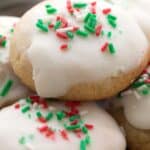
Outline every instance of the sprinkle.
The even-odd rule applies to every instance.
[[[104,13],[106,15],[110,13],[111,11],[111,9],[109,8],[105,8],[107,9],[103,9],[102,13],[103,11],[103,15]]]
[[[0,36],[0,44],[2,47],[6,47],[7,41],[6,42],[6,37],[1,35]]]
[[[75,8],[84,8],[88,5],[85,3],[74,3],[73,6]]]
[[[53,137],[55,133],[52,129],[49,128],[46,132],[46,137]]]
[[[84,126],[82,128],[82,132],[86,134],[87,132],[88,134],[88,129]]]
[[[68,37],[66,33],[60,32],[56,32],[56,35],[60,38],[64,39],[68,39]]]
[[[94,31],[96,30],[87,24],[85,24],[84,27],[86,30],[92,33],[96,32]]]
[[[71,121],[73,121],[80,118],[80,116],[79,115],[76,115],[72,116],[68,119]]]
[[[65,130],[61,130],[60,133],[63,138],[63,139],[68,140],[69,139],[68,136],[67,132]]]
[[[71,31],[67,31],[69,32],[66,32],[67,36],[71,39],[75,38],[74,37],[73,33]]]
[[[139,81],[135,82],[130,86],[133,88],[139,88],[141,86],[145,84],[143,80],[142,82]]]
[[[40,19],[39,19],[36,24],[36,25],[41,31],[48,32],[48,25],[44,24],[44,22]]]
[[[26,142],[26,138],[24,136],[19,139],[19,144],[24,145]]]
[[[110,14],[107,16],[107,18],[115,21],[116,19],[117,21],[117,17]]]
[[[16,103],[14,107],[16,108],[14,109],[19,109],[20,108],[20,104],[18,103],[17,104]]]
[[[21,113],[25,113],[29,111],[30,110],[30,106],[26,106],[24,107],[23,107],[21,111],[23,112]]]
[[[112,34],[112,32],[108,32],[107,37],[110,38],[111,38]]]
[[[108,23],[114,28],[116,28],[117,24],[116,23],[117,18],[114,16],[109,14],[107,17]]]
[[[96,28],[95,34],[97,35],[95,36],[99,36],[101,33],[102,29],[102,25],[98,25]]]
[[[73,14],[74,11],[71,3],[71,0],[67,0],[67,6],[66,4],[67,9],[70,14]]]
[[[53,115],[53,113],[49,112],[45,118],[48,122],[50,119],[52,119]]]
[[[41,117],[40,118],[39,116],[38,121],[42,123],[46,123],[47,121],[45,118]]]
[[[54,27],[55,31],[56,29],[57,31],[58,27],[59,29],[62,23],[61,21],[57,21]]]
[[[61,120],[66,116],[64,112],[62,111],[60,111],[56,113],[57,119],[60,121]]]
[[[85,141],[87,145],[91,143],[91,140],[89,135],[87,135],[85,139]]]
[[[91,3],[92,6],[95,6],[97,4],[95,0],[94,2]]]
[[[48,14],[53,14],[57,12],[57,9],[56,9],[52,7],[47,7],[46,10]]]
[[[42,116],[41,112],[36,112],[37,117],[39,118],[43,117]]]
[[[87,37],[88,35],[88,33],[86,31],[78,30],[77,29],[76,34],[82,37]]]
[[[86,142],[83,140],[81,140],[80,143],[80,150],[86,150]]]
[[[101,48],[102,53],[103,52],[106,51],[109,44],[108,43],[107,41],[105,44],[104,42],[104,44]]]
[[[4,97],[5,96],[7,95],[11,88],[13,84],[13,80],[7,80],[3,87],[2,88],[0,92],[0,96]]]
[[[30,98],[26,98],[26,102],[30,104],[32,103],[31,99]]]
[[[88,130],[92,130],[94,127],[94,126],[89,124],[85,124],[85,126]]]
[[[48,126],[44,126],[37,129],[41,132],[44,132],[48,130]]]
[[[84,21],[86,24],[89,19],[93,14],[89,13],[85,16]]]
[[[68,45],[66,44],[62,44],[60,47],[61,50],[66,50],[68,47]]]
[[[68,130],[75,130],[80,128],[80,124],[75,124],[77,125],[73,125],[69,126],[65,125],[65,128]]]
[[[111,54],[114,54],[116,50],[115,49],[113,44],[111,43],[108,45],[109,49],[109,50]]]

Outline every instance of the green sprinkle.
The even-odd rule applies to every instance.
[[[84,27],[86,30],[92,33],[96,32],[94,31],[96,30],[87,24],[85,24]]]
[[[56,9],[52,7],[47,7],[46,11],[47,11],[48,14],[53,14],[57,12],[57,9]]]
[[[32,103],[32,100],[30,98],[26,98],[26,102],[30,104]]]
[[[67,36],[71,39],[75,38],[74,37],[73,33],[71,31],[67,31],[69,32],[66,32]]]
[[[23,107],[21,111],[23,112],[21,113],[25,113],[29,111],[30,110],[30,106],[26,106],[24,107]]]
[[[73,121],[81,118],[80,117],[79,115],[75,115],[71,117],[68,119],[71,121]]]
[[[113,54],[116,52],[116,51],[112,43],[111,43],[108,45],[110,53]]]
[[[14,31],[13,27],[11,30],[10,28],[10,32],[13,33]]]
[[[1,45],[2,47],[6,47],[7,41],[5,40],[3,41],[2,41]]]
[[[117,26],[116,22],[110,19],[108,21],[110,25],[114,28],[118,27]]]
[[[43,23],[44,22],[40,19],[39,19],[36,24],[36,25],[41,31],[48,32],[48,25]]]
[[[53,115],[52,111],[51,113],[50,111],[45,118],[48,122],[50,119],[52,119]]]
[[[80,143],[80,150],[86,150],[86,142],[83,140],[81,140]]]
[[[133,88],[138,88],[146,83],[143,82],[145,81],[136,81],[138,82],[134,82],[131,86]]]
[[[110,38],[111,38],[112,34],[112,32],[108,32],[107,37]]]
[[[91,143],[91,139],[89,135],[88,134],[85,138],[85,141],[87,145]]]
[[[88,129],[84,126],[82,128],[82,132],[86,134],[87,132],[88,134]]]
[[[49,4],[48,4],[44,7],[49,8],[53,7]]]
[[[80,124],[73,125],[67,126],[66,124],[64,125],[66,129],[72,131],[70,130],[75,130],[80,128]]]
[[[116,21],[117,19],[117,17],[110,14],[106,17],[110,20]]]
[[[0,92],[0,96],[4,97],[5,96],[7,95],[11,88],[13,84],[13,80],[7,80],[3,87],[2,88]]]
[[[56,113],[57,118],[59,121],[63,119],[63,117],[64,119],[66,115],[65,114],[63,111],[60,111]]]
[[[149,93],[149,89],[146,88],[142,90],[142,94],[144,95],[148,95]]]
[[[57,21],[54,27],[55,31],[56,29],[57,31],[58,27],[59,29],[62,23],[61,21]]]
[[[85,3],[74,3],[73,6],[75,8],[84,8],[88,5]]]
[[[89,20],[96,20],[96,15],[91,13],[89,13],[85,16],[84,21],[86,24]],[[92,21],[90,21],[90,22],[91,22]]]
[[[39,112],[36,112],[37,117],[40,118],[42,117],[42,113],[38,111]]]
[[[78,30],[77,29],[76,34],[82,37],[87,37],[88,35],[88,33],[86,31]]]
[[[24,136],[19,139],[19,144],[23,145],[26,144],[26,138]]]

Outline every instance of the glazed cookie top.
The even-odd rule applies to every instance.
[[[148,43],[146,38],[141,30],[134,20],[134,19],[129,16],[127,12],[122,10],[117,7],[105,2],[90,0],[82,0],[82,2],[78,0],[53,0],[49,1],[44,1],[36,6],[24,15],[20,23],[19,30],[28,37],[27,38],[31,41],[27,53],[30,62],[31,62],[33,69],[33,79],[35,83],[36,90],[41,97],[55,97],[62,96],[73,86],[80,83],[84,83],[95,82],[119,76],[120,73],[126,73],[133,70],[139,65],[146,54],[148,47]]]
[[[7,108],[3,109],[0,113],[0,118],[1,122],[0,127],[0,144],[2,149],[9,150],[9,149],[16,150],[22,150],[26,149],[31,150],[42,150],[40,149],[48,150],[50,149],[55,150],[63,149],[61,150],[97,150],[101,149],[118,150],[125,150],[126,145],[124,137],[120,129],[115,122],[105,111],[100,108],[94,103],[66,102],[68,103],[54,102],[52,101],[48,103],[43,99],[42,99],[37,96],[32,96],[29,98],[20,100],[19,102]]]
[[[135,18],[138,22],[138,23],[141,27],[144,32],[149,39],[150,41],[150,16],[149,18],[150,14],[150,1],[148,0],[109,0],[107,1],[111,2],[116,5],[116,4],[123,7],[125,9],[129,11]]]
[[[9,63],[9,41],[13,32],[15,24],[17,23],[19,19],[15,17],[11,17],[1,16],[0,19],[0,106],[11,101],[12,100],[14,101],[15,99],[26,96],[29,92],[27,88],[20,83],[19,79],[15,76]]]
[[[128,121],[135,127],[141,129],[150,129],[150,122],[149,115],[148,115],[150,112],[150,65],[143,73],[139,79],[135,82],[134,82],[129,90],[122,93],[121,96],[122,94],[121,100],[124,107],[125,114]]]

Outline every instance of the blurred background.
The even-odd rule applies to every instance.
[[[37,3],[43,0],[0,0],[0,15],[5,15],[16,16],[20,16],[26,12],[26,10],[27,10],[33,6]]]

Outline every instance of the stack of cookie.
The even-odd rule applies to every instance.
[[[139,0],[131,2],[127,0],[125,5],[121,0],[116,1],[110,0],[48,0],[40,3],[25,13],[21,18],[9,17],[0,17],[0,100],[0,107],[9,106],[0,110],[0,149],[3,150],[69,150],[126,150],[128,148],[132,150],[149,150],[150,146],[148,129],[150,129],[150,120],[148,116],[150,103],[149,97],[150,91],[150,67],[148,67],[150,56],[149,46],[150,36],[149,22],[150,24],[148,1]]]

